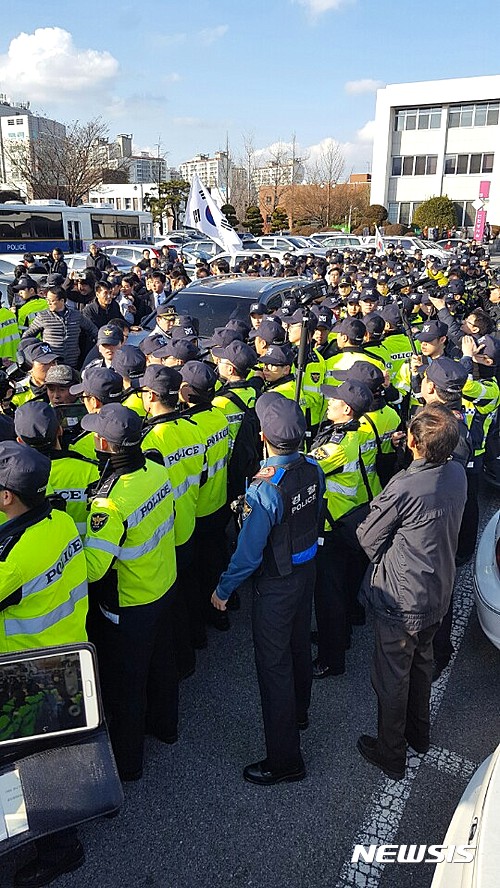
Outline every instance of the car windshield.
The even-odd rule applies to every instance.
[[[248,322],[249,318],[249,309],[253,298],[236,298],[230,295],[226,296],[218,294],[201,294],[189,293],[189,289],[185,288],[171,300],[178,314],[184,314],[199,319],[200,338],[212,337],[214,328],[224,326],[231,317],[237,317]]]
[[[289,237],[286,239],[296,247],[301,248],[306,248],[310,246],[310,243],[308,239],[300,237]]]

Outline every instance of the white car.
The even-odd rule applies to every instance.
[[[159,257],[159,251],[157,247],[154,247],[150,244],[110,244],[103,247],[104,251],[111,259],[115,256],[129,261],[133,264],[136,264],[143,259],[143,250],[150,250],[150,257],[155,256]]]
[[[471,779],[456,809],[442,844],[446,846],[445,857],[456,857],[452,863],[446,859],[437,864],[432,883],[430,888],[497,888],[499,882],[500,860],[500,845],[498,834],[500,815],[500,746],[482,764]]]
[[[483,532],[476,552],[474,576],[475,597],[478,617],[481,627],[488,638],[500,651],[500,510],[490,519]]]

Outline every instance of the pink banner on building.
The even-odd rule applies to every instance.
[[[479,199],[483,199],[485,200],[489,199],[490,187],[490,181],[486,180],[480,182],[479,193]]]
[[[482,242],[484,234],[487,213],[485,209],[479,209],[476,213],[473,238],[477,242]]]

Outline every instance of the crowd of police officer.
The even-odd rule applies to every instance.
[[[1,652],[88,639],[96,644],[105,706],[119,773],[123,780],[141,779],[145,733],[171,745],[178,740],[179,681],[195,672],[196,650],[207,646],[207,624],[223,631],[230,629],[228,611],[239,609],[238,587],[250,578],[253,590],[253,632],[268,757],[246,768],[244,778],[259,786],[305,776],[298,731],[307,727],[311,680],[344,674],[354,626],[366,619],[357,595],[368,561],[355,534],[373,499],[410,459],[403,443],[405,425],[424,403],[446,405],[462,430],[455,454],[467,472],[467,501],[456,558],[462,564],[472,556],[476,540],[478,483],[486,453],[489,470],[494,472],[498,434],[500,341],[496,337],[500,285],[481,247],[471,244],[444,266],[433,258],[409,257],[389,245],[384,256],[367,251],[330,252],[326,260],[310,257],[299,265],[288,257],[281,272],[290,277],[325,281],[329,294],[305,301],[300,286],[272,313],[257,301],[244,318],[237,313],[200,348],[197,318],[177,314],[160,284],[149,283],[157,326],[135,346],[126,342],[131,322],[109,308],[119,293],[118,284],[102,281],[95,298],[96,343],[81,341],[83,371],[62,362],[51,344],[31,334],[51,295],[61,297],[61,282],[50,277],[41,291],[31,277],[17,282],[17,317],[0,317],[1,405],[0,485],[4,523],[0,528]],[[451,653],[451,605],[434,643],[435,677],[448,665]],[[48,597],[39,580],[57,558],[52,546],[67,554]],[[245,271],[266,276],[263,260],[253,259]],[[17,884],[46,884],[31,870]],[[310,636],[312,592],[317,628]],[[86,309],[73,293],[74,311]]]

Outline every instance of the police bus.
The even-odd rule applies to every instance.
[[[92,205],[69,207],[63,200],[34,200],[26,204],[9,201],[0,205],[0,254],[9,255],[31,252],[35,254],[46,253],[57,247],[65,253],[88,252],[89,244],[94,242],[101,247],[114,244],[153,243],[153,225],[151,212],[128,210],[117,210],[111,207],[99,207]]]

